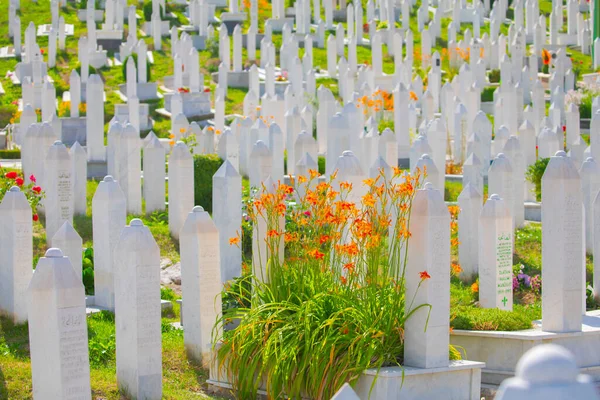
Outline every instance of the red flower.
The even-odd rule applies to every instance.
[[[40,193],[42,189],[40,188],[42,187],[36,186],[35,186],[31,189],[38,194]]]
[[[20,188],[23,185],[24,181],[24,179],[19,177],[18,179],[17,177],[15,181],[16,183]]]
[[[40,49],[40,53],[43,55],[45,53],[44,49]]]
[[[18,175],[17,176],[17,172],[13,171],[6,173],[5,176],[6,178],[11,179],[16,179]]]
[[[428,273],[427,271],[421,271],[423,272],[419,272],[419,277],[420,275],[421,280],[426,280],[431,278],[431,277]]]
[[[562,128],[563,132],[567,131],[566,130],[566,125],[563,125]]]
[[[34,220],[32,221],[36,221],[36,223],[39,219],[38,215],[36,214],[34,214],[32,218]]]
[[[311,212],[309,211],[305,211],[304,214],[305,216],[310,217],[311,216]]]
[[[211,91],[211,89],[209,88],[205,88],[204,91],[206,93],[210,93]]]
[[[36,181],[36,179],[34,175],[32,175],[34,174],[30,175],[29,179],[30,181],[35,183]]]

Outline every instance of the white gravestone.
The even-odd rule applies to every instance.
[[[221,294],[222,286],[220,266],[220,256],[219,233],[215,224],[208,213],[200,206],[196,206],[188,215],[181,230],[180,235],[182,296],[185,300],[182,305],[182,312],[185,316],[184,337],[184,346],[189,357],[202,362],[205,367],[209,367],[212,354],[212,340],[213,327],[221,314]]]
[[[555,344],[540,344],[527,351],[517,363],[515,377],[504,380],[500,386],[496,395],[496,400],[596,400],[600,399],[595,386],[591,377],[579,373],[579,368],[573,355],[566,349]]]
[[[478,247],[479,271],[479,301],[482,308],[495,308],[512,311],[513,300],[512,291],[512,260],[513,238],[512,218],[510,208],[511,204],[504,200],[498,194],[492,194],[483,207],[479,221]]]
[[[424,307],[415,312],[405,323],[404,365],[421,368],[432,368],[447,367],[449,363],[448,348],[449,342],[450,272],[450,214],[440,191],[436,190],[431,183],[426,183],[423,189],[418,190],[413,201],[409,229],[412,234],[408,248],[408,259],[406,267],[406,290],[407,298],[411,298],[414,307],[423,304],[429,304],[432,308]],[[423,277],[421,273],[426,273],[431,278]],[[405,314],[412,310],[406,309]]]
[[[116,359],[118,389],[137,399],[158,400],[162,399],[162,364],[160,278],[160,250],[148,228],[138,219],[132,219],[129,225],[122,229],[115,251],[115,306],[118,311],[115,315],[116,337]]]
[[[478,273],[479,257],[478,253],[479,219],[482,208],[482,195],[475,186],[468,182],[458,197],[458,205],[460,209],[458,216],[458,231],[459,247],[458,252],[460,265],[462,269],[461,278],[466,281],[471,281]]]
[[[53,247],[61,249],[64,256],[68,258],[79,280],[82,281],[82,249],[83,251],[82,239],[69,221],[65,221],[61,227],[53,237],[51,243]]]
[[[74,215],[85,215],[86,213],[87,202],[86,198],[87,188],[87,154],[84,148],[76,141],[73,145],[70,150],[72,169],[74,200]]]
[[[73,219],[73,178],[72,173],[71,158],[67,149],[61,141],[57,141],[50,147],[46,160],[46,170],[44,182],[46,193],[46,197],[44,200],[44,206],[46,218],[46,238],[49,243],[53,236],[66,220],[72,223]]]
[[[145,210],[146,214],[150,214],[156,211],[165,211],[165,205],[166,192],[165,179],[166,175],[165,168],[165,163],[166,151],[164,147],[160,142],[153,132],[149,133],[150,138],[144,148],[143,155],[144,178],[143,181],[143,195],[145,202]]]
[[[194,163],[193,158],[188,148],[184,142],[177,142],[173,148],[169,160],[168,178],[169,182],[169,202],[168,206],[169,224],[169,228],[171,235],[175,238],[179,238],[179,232],[184,223],[188,213],[191,211],[194,205]]]
[[[600,167],[592,157],[588,157],[582,164],[579,172],[581,177],[584,212],[585,238],[585,246],[587,254],[593,254],[593,235],[594,231],[593,220],[593,203],[600,189]]]
[[[114,281],[116,257],[114,257],[115,248],[119,240],[120,231],[126,226],[126,198],[119,185],[109,174],[99,184],[93,197],[92,204],[93,241],[94,253],[94,289],[95,293],[94,300],[96,306],[111,310],[115,310],[115,296]]]
[[[15,323],[23,323],[27,321],[27,305],[25,293],[32,275],[33,255],[32,220],[32,211],[25,195],[15,186],[6,192],[0,204],[0,312],[8,317]]]
[[[142,213],[141,165],[141,149],[142,141],[139,136],[138,132],[133,125],[127,124],[123,130],[117,151],[118,180],[127,200],[127,212],[133,214],[138,215]]]
[[[57,248],[50,248],[38,263],[28,288],[29,314],[29,341],[31,356],[31,367],[33,386],[33,395],[35,399],[48,400],[60,399],[69,400],[78,400],[91,399],[90,374],[88,348],[88,335],[86,317],[85,293],[83,284],[75,272],[68,258]]]
[[[241,276],[242,255],[240,246],[230,245],[229,239],[243,235],[241,231],[242,211],[240,205],[242,201],[242,180],[241,176],[229,160],[225,160],[221,166],[213,176],[212,180],[213,184],[213,216],[214,222],[219,231],[220,254],[221,268],[220,266],[222,282],[226,282],[236,277]]]
[[[585,294],[584,287],[584,250],[583,201],[581,191],[581,180],[576,168],[563,151],[559,151],[550,160],[542,178],[542,245],[542,263],[544,267],[544,273],[542,277],[542,331],[563,332],[581,331],[583,308],[582,300]]]

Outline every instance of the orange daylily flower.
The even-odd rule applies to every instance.
[[[550,52],[546,49],[542,49],[542,60],[544,65],[549,65],[551,61],[551,56]]]
[[[431,277],[428,273],[427,271],[422,271],[418,273],[420,274],[419,275],[421,279],[422,280],[426,280],[431,278]]]
[[[409,94],[410,99],[414,101],[418,101],[418,98],[415,92],[414,91],[410,91]]]

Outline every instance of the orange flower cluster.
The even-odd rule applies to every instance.
[[[542,49],[542,60],[544,65],[550,65],[551,59],[551,53],[546,49]]]
[[[457,224],[458,215],[460,212],[460,208],[457,206],[448,206],[448,208],[451,218],[451,246],[454,247],[458,246],[459,243],[458,238],[458,222]]]
[[[358,99],[357,107],[362,107],[364,115],[368,115],[372,112],[389,111],[394,111],[394,103],[393,94],[383,90],[378,89],[369,96],[363,96]]]
[[[365,284],[382,284],[403,275],[404,267],[403,254],[409,237],[408,222],[413,197],[421,184],[424,175],[420,170],[411,176],[396,168],[392,177],[385,177],[382,170],[377,179],[368,179],[361,183],[339,181],[335,173],[326,181],[318,182],[318,171],[313,171],[306,177],[298,176],[292,179],[291,186],[281,185],[275,188],[265,188],[250,201],[247,214],[254,223],[259,217],[267,222],[266,241],[271,254],[278,254],[275,246],[285,245],[285,258],[281,266],[277,257],[268,258],[270,282],[276,281],[276,268],[287,268],[291,266],[307,273],[330,272],[346,288],[356,288]],[[280,222],[285,217],[285,232],[281,232]],[[381,266],[381,260],[389,260],[389,265]],[[361,197],[357,197],[352,192],[361,191]],[[236,238],[231,238],[230,243],[237,244]]]

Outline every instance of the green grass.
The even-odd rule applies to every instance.
[[[173,312],[162,315],[163,399],[198,399],[215,398],[204,393],[204,383],[208,377],[206,372],[198,364],[187,359],[183,345],[183,331],[172,328],[169,324],[179,319],[179,305],[174,303]],[[32,399],[31,368],[29,358],[28,329],[26,324],[14,326],[7,318],[0,317],[0,399]],[[95,399],[117,400],[125,398],[119,394],[116,382],[115,340],[114,317],[112,313],[103,312],[88,316],[88,330],[92,392]]]

